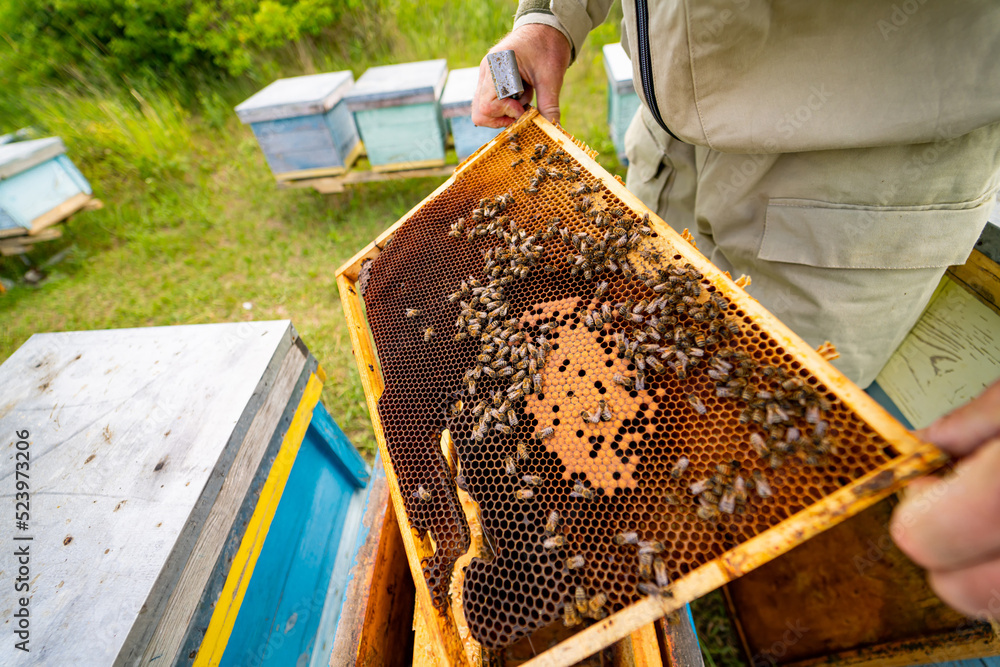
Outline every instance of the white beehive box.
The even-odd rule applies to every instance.
[[[355,83],[350,70],[282,79],[275,81],[236,107],[236,112],[242,122],[251,126],[272,171],[279,181],[344,174],[361,152],[360,140],[352,116],[342,99]]]

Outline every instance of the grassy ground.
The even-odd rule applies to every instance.
[[[335,43],[304,41],[259,64],[252,77],[199,83],[182,94],[168,85],[142,89],[83,75],[74,88],[47,88],[25,93],[21,117],[0,118],[0,134],[30,124],[66,140],[70,155],[88,177],[106,208],[74,217],[63,239],[40,246],[30,256],[49,276],[36,288],[21,282],[25,267],[18,258],[0,258],[0,276],[10,289],[0,300],[0,363],[36,332],[290,318],[329,376],[322,400],[351,439],[370,461],[375,444],[335,285],[334,270],[435,188],[441,179],[412,180],[358,187],[342,195],[322,196],[308,190],[279,190],[249,129],[239,124],[231,107],[276,77],[351,68],[357,77],[370,65],[445,57],[452,68],[474,66],[510,25],[515,3],[437,0],[429,3],[389,3],[388,10],[353,26]],[[568,74],[562,98],[563,126],[601,152],[601,162],[614,173],[625,174],[616,160],[606,127],[606,86],[599,46],[618,40],[619,6],[610,19],[593,33]],[[712,665],[739,664],[716,604],[705,613],[701,636]]]

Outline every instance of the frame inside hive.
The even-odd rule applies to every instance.
[[[652,213],[649,222],[657,237],[655,242],[665,256],[692,264],[718,292],[737,305],[745,323],[809,372],[810,380],[835,397],[841,407],[863,423],[865,431],[893,452],[890,456],[869,460],[831,491],[798,503],[796,511],[720,552],[719,544],[710,545],[717,556],[683,565],[672,584],[672,596],[648,597],[630,604],[537,657],[531,664],[571,664],[705,593],[776,557],[817,533],[854,514],[900,487],[906,480],[935,468],[944,460],[938,450],[916,440],[858,388],[844,378],[816,352],[798,338]],[[398,514],[407,526],[415,525],[407,513],[408,494],[403,494],[379,411],[379,400],[385,387],[356,285],[366,262],[378,256],[389,240],[410,220],[420,221],[424,212],[454,193],[450,188],[462,187],[477,170],[487,171],[490,158],[495,163],[510,131],[541,138],[566,152],[592,179],[599,179],[611,199],[638,215],[648,210],[593,160],[593,153],[575,143],[568,135],[532,110],[507,133],[503,133],[458,167],[454,176],[338,271],[338,282],[366,395]],[[437,613],[433,606],[421,561],[433,557],[436,547],[429,532],[421,539],[404,529],[404,541],[418,593],[418,602],[431,643],[443,658],[457,665],[471,660],[464,649],[473,645],[460,603],[451,607],[460,613]],[[439,470],[451,469],[443,455],[433,462]],[[604,477],[600,482],[609,486],[621,480]],[[478,197],[495,195],[495,191],[480,191]]]

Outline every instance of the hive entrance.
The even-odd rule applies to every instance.
[[[390,246],[372,263],[364,298],[385,381],[379,407],[386,443],[412,526],[432,533],[438,549],[423,565],[436,607],[446,609],[452,563],[469,548],[469,531],[435,435],[447,427],[454,438],[464,487],[480,507],[482,528],[494,554],[489,562],[474,557],[464,573],[463,608],[470,631],[486,648],[502,648],[556,621],[587,623],[658,591],[657,580],[675,580],[889,461],[896,453],[740,307],[737,289],[699,274],[679,250],[646,229],[641,212],[629,209],[534,124],[522,124],[515,142],[498,141],[398,229]],[[604,399],[611,418],[591,422],[579,413],[598,411]],[[627,256],[614,256],[610,246],[627,250]],[[562,175],[537,177],[539,168]]]

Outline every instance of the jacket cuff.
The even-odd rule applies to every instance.
[[[580,33],[578,42],[574,35],[563,23],[560,16],[556,15],[550,7],[549,2],[533,0],[521,0],[513,27],[514,31],[523,25],[536,24],[547,25],[560,31],[571,45],[571,62],[575,61],[576,55],[590,28],[584,28]]]

